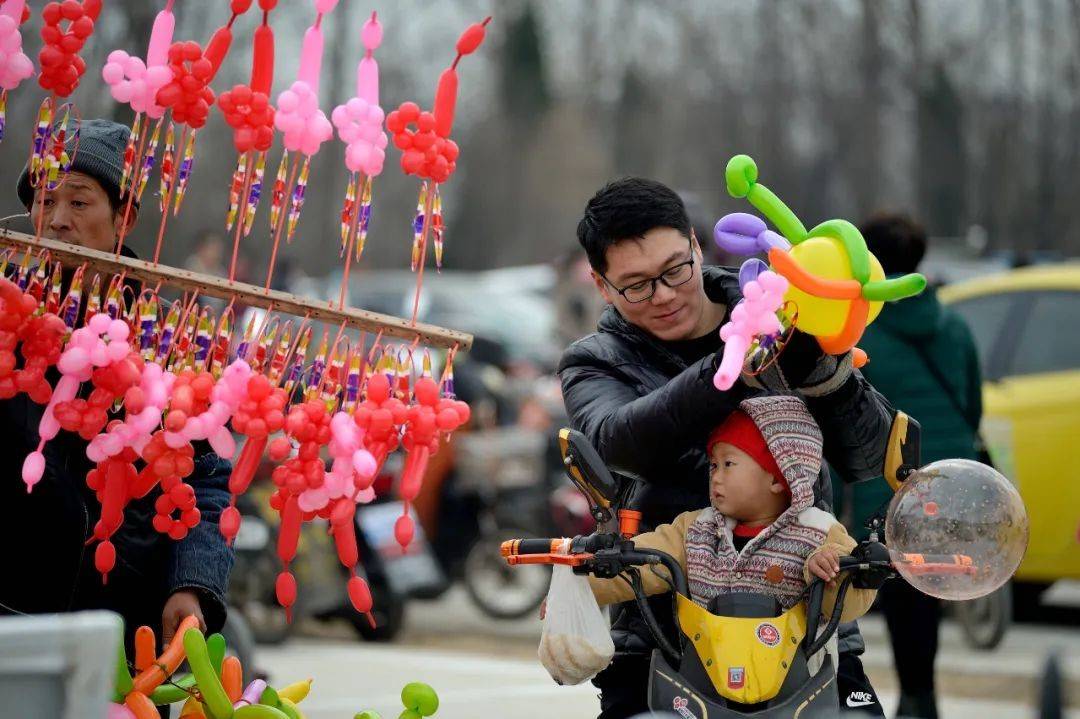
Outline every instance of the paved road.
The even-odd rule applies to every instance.
[[[410,605],[407,629],[395,645],[367,645],[354,641],[340,627],[308,626],[304,637],[277,648],[260,648],[259,663],[277,684],[312,675],[316,680],[311,697],[303,703],[308,719],[349,719],[359,710],[371,707],[391,719],[399,713],[398,691],[407,681],[425,681],[437,689],[443,702],[436,719],[474,719],[491,716],[536,719],[595,716],[598,706],[591,686],[556,687],[534,658],[540,622],[533,618],[516,622],[493,622],[480,615],[458,591],[438,601]],[[1080,719],[1080,631],[1075,628],[1023,627],[1012,630],[1001,648],[993,653],[978,653],[965,649],[954,627],[946,627],[938,667],[943,694],[942,711],[946,719],[965,717],[984,719],[1026,719],[1034,717],[1033,702],[1036,680],[1047,651],[1058,650],[1073,693],[1070,719]],[[862,622],[869,647],[865,662],[888,707],[895,705],[895,681],[891,672],[891,659],[880,618],[870,617]]]

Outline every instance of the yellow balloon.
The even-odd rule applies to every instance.
[[[844,326],[851,304],[851,300],[838,300],[818,298],[800,290],[792,285],[784,298],[794,304],[797,311],[796,326],[802,331],[818,337],[828,337],[840,333]],[[790,251],[792,258],[806,271],[822,279],[837,280],[848,280],[853,279],[848,256],[839,240],[826,237],[812,237],[793,247]],[[885,279],[884,271],[876,258],[871,254],[870,258],[872,282]],[[882,302],[870,302],[867,325],[881,312]]]

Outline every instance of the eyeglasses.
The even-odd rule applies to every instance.
[[[657,282],[661,283],[670,288],[675,288],[691,280],[694,274],[693,272],[694,260],[691,240],[691,255],[689,260],[670,267],[660,274],[654,277],[640,281],[623,288],[617,287],[601,273],[601,277],[629,303],[639,303],[649,300],[654,295]]]

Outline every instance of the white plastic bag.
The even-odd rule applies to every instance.
[[[552,678],[561,685],[576,685],[590,679],[609,664],[615,651],[608,624],[588,584],[586,577],[574,574],[568,565],[556,565],[553,570],[551,583],[547,597],[546,612],[538,653],[541,662]]]

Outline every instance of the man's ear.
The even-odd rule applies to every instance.
[[[121,207],[114,215],[114,227],[117,237],[129,235],[137,222],[139,209],[132,203],[129,209],[126,198],[121,202]],[[126,223],[125,220],[125,212],[126,214]]]
[[[773,480],[770,486],[770,492],[774,494],[781,494],[786,493],[787,489],[786,485],[779,480],[773,476]]]
[[[692,248],[693,253],[699,257],[703,257],[703,251],[697,238],[695,230],[691,227],[690,233],[690,237]]]
[[[614,304],[610,293],[610,289],[606,281],[593,269],[590,273],[595,285],[605,301],[610,304]]]

